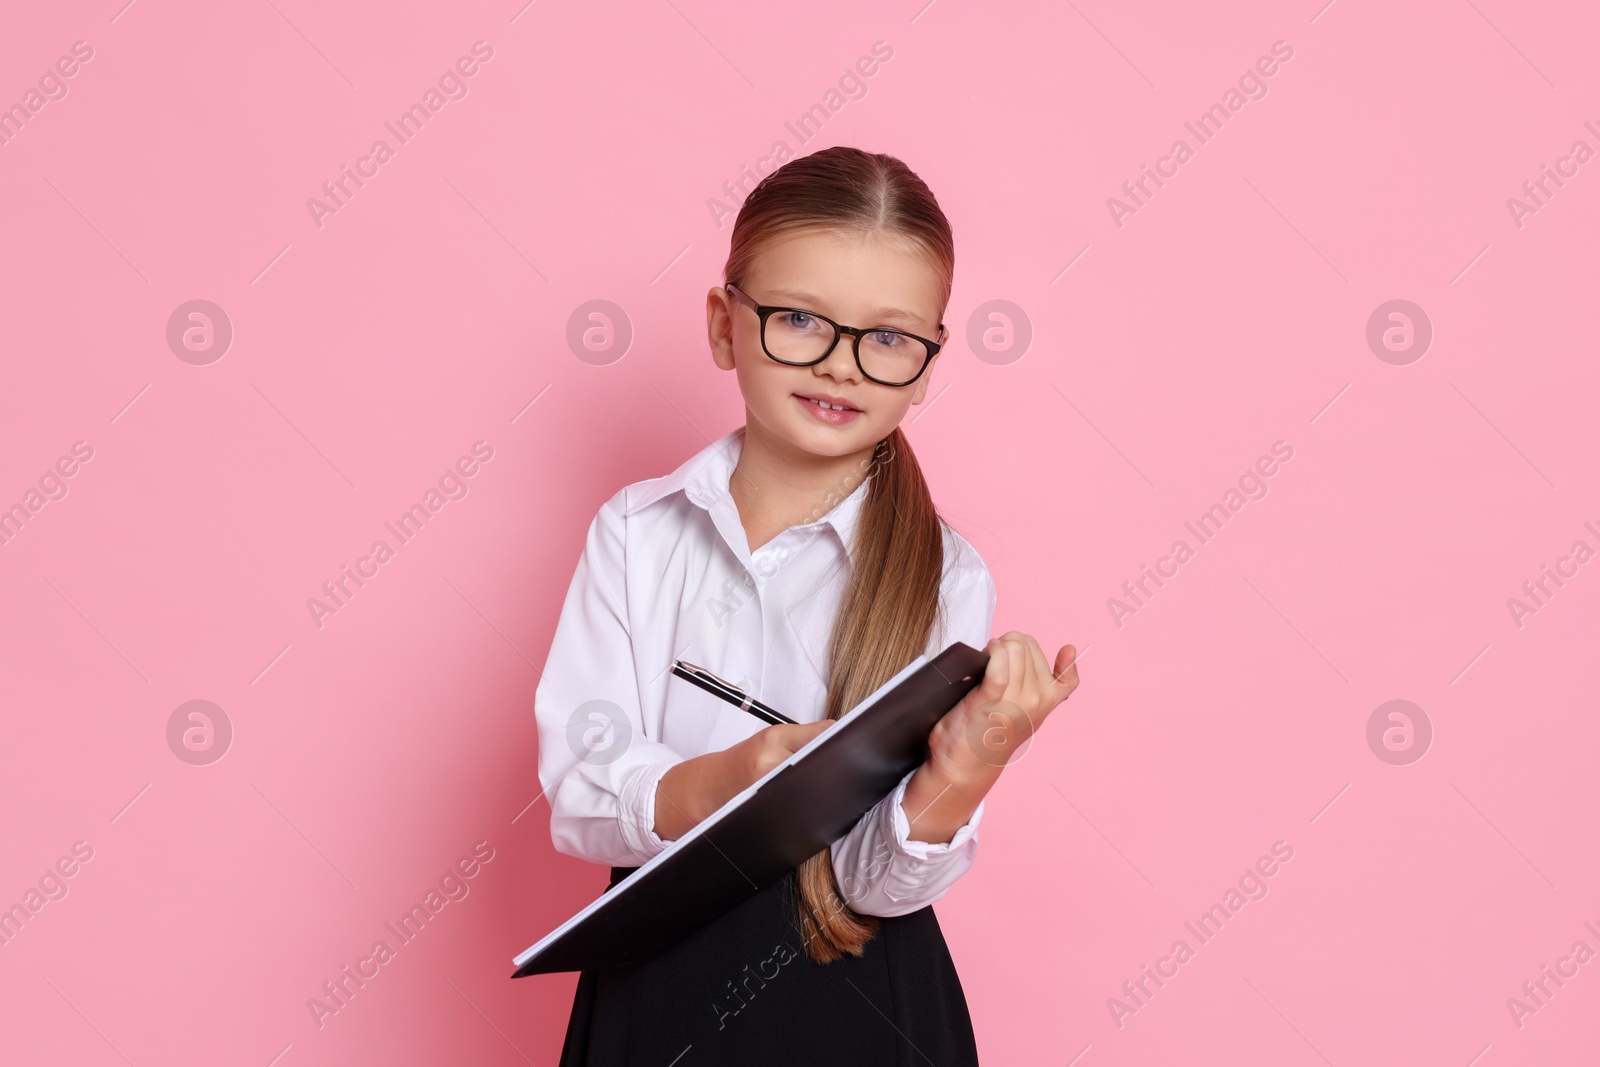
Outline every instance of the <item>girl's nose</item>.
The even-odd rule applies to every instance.
[[[854,350],[854,338],[846,334],[841,334],[833,350],[823,362],[817,365],[818,369],[839,381],[859,381],[863,380],[860,370],[855,361]]]

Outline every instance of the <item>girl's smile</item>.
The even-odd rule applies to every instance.
[[[813,417],[826,424],[837,425],[849,424],[862,415],[862,411],[844,398],[825,393],[816,393],[802,394],[797,393],[793,396]]]

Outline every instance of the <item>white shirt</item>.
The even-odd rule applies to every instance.
[[[800,723],[824,718],[828,642],[842,595],[853,530],[870,484],[866,479],[815,522],[789,528],[753,553],[728,486],[745,439],[742,425],[699,452],[668,475],[627,485],[604,503],[593,520],[557,625],[534,705],[540,741],[538,773],[551,807],[552,842],[558,851],[600,864],[638,867],[668,846],[654,831],[657,785],[669,767],[688,758],[725,749],[766,727],[761,720],[669,673],[671,662],[681,657],[716,674]],[[941,898],[976,859],[982,802],[948,844],[908,840],[909,821],[901,803],[912,772],[830,849],[844,899],[857,913],[884,916],[910,913]],[[931,658],[956,639],[981,650],[988,643],[996,606],[996,587],[983,560],[964,538],[945,525],[940,617],[924,654]]]

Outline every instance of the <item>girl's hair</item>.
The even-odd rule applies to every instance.
[[[898,427],[878,445],[865,501],[856,527],[849,581],[842,598],[828,654],[826,717],[836,720],[924,652],[937,619],[944,554],[943,524],[907,439]],[[950,295],[954,263],[953,237],[948,221],[925,183],[898,158],[838,145],[792,160],[762,180],[743,203],[735,221],[724,283],[740,285],[763,248],[777,238],[808,230],[887,235],[904,240],[926,257],[942,278],[941,317]],[[879,926],[878,919],[853,912],[841,896],[828,849],[821,850],[797,867],[798,919],[809,959],[829,963],[847,952],[859,957]]]

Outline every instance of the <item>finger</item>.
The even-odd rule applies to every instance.
[[[801,749],[817,736],[833,726],[837,720],[827,719],[813,723],[791,726],[783,725],[781,738],[784,748],[791,752]]]
[[[977,690],[979,700],[988,701],[999,699],[1004,693],[1012,675],[1007,650],[1009,643],[1002,637],[991,640],[985,651],[990,655],[983,677]]]
[[[1015,706],[1023,699],[1030,682],[1025,635],[1013,629],[991,643],[991,660],[983,685],[974,698],[979,704],[987,706],[998,705]]]
[[[1048,689],[1044,681],[1045,677],[1051,674],[1048,660],[1037,639],[1031,635],[1024,635],[1030,681],[1037,683],[1042,692]]]
[[[1030,731],[1038,726],[1038,719],[1026,709],[1041,704],[1046,712],[1049,706],[1045,701],[1050,693],[1047,687],[1048,667],[1035,639],[1028,634],[1019,634],[1019,639],[1015,643],[1016,670],[1013,702],[1016,707],[1027,719]]]
[[[1053,676],[1057,684],[1067,689],[1069,694],[1078,684],[1079,680],[1077,668],[1077,651],[1074,645],[1066,644],[1060,649],[1056,658]]]
[[[1014,694],[1019,694],[1029,685],[1030,671],[1029,656],[1027,648],[1027,635],[1013,631],[1013,635],[1007,644],[1008,662],[1010,673],[1008,691]]]

